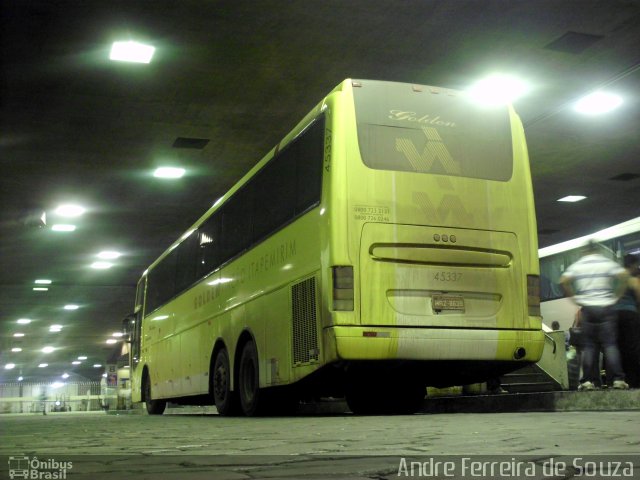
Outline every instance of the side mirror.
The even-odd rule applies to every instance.
[[[122,322],[122,331],[124,335],[127,342],[131,342],[131,335],[134,329],[135,319],[136,318],[135,314],[131,314],[124,318]]]

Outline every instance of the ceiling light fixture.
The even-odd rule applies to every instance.
[[[98,258],[106,260],[112,259],[116,259],[120,257],[122,253],[115,251],[103,251],[97,254]]]
[[[21,352],[22,350],[23,349],[18,347],[14,347],[10,350],[13,352]]]
[[[115,339],[109,338],[111,339],[107,339],[106,342],[108,344],[113,344],[117,343],[117,340]]]
[[[76,230],[76,226],[71,224],[54,224],[56,225],[52,225],[51,229],[54,231],[59,232],[71,232]]]
[[[55,349],[54,347],[50,346],[45,346],[47,347],[43,347],[41,351],[44,353],[52,353]]]
[[[46,287],[33,287],[32,291],[47,291],[50,290]]]
[[[17,322],[19,324],[27,324],[31,323],[31,319],[25,318],[20,318],[22,319],[18,319]]]
[[[44,368],[48,367],[48,364],[46,363],[40,363],[38,366],[38,368]]]
[[[579,195],[570,195],[564,197],[557,200],[559,202],[567,202],[572,203],[580,201],[586,199],[587,197]]]
[[[159,178],[170,179],[174,179],[181,178],[185,173],[185,169],[176,167],[158,167],[154,172],[154,177]]]
[[[102,270],[111,268],[113,265],[113,263],[107,262],[95,262],[91,264],[91,268],[96,269]]]
[[[607,113],[622,105],[622,99],[620,96],[607,92],[598,91],[583,97],[574,104],[574,110],[585,115],[595,115]]]
[[[85,213],[86,209],[78,205],[68,204],[61,205],[54,211],[57,215],[65,217],[77,217]]]
[[[66,310],[76,310],[80,307],[78,305],[72,304],[68,304],[63,307],[65,311]]]
[[[113,43],[110,54],[110,60],[115,61],[120,61],[136,63],[142,63],[149,64],[155,51],[155,47],[137,42],[133,41],[119,41]]]
[[[73,364],[71,365],[79,365],[83,362],[77,360],[75,361],[70,362]]]
[[[478,103],[486,105],[504,105],[512,103],[517,99],[529,92],[530,86],[522,80],[510,75],[496,74],[483,79],[475,83],[467,90],[467,94]]]
[[[93,367],[96,368],[100,368],[103,366],[100,364],[94,364]]]
[[[6,364],[4,368],[7,370],[11,370],[11,369],[15,368],[15,364],[11,363],[7,363],[9,364]]]
[[[44,285],[48,285],[52,284],[52,280],[46,279],[36,279],[34,283],[37,284]]]
[[[55,325],[51,325],[49,329],[50,332],[59,332],[62,330],[63,326],[61,325],[53,324]]]
[[[87,358],[87,356],[78,356],[77,359],[80,360],[86,360]]]
[[[26,335],[23,333],[17,332],[19,333],[14,333],[13,336],[14,337],[18,338],[23,337]]]

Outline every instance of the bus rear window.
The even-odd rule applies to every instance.
[[[489,108],[478,106],[459,93],[444,89],[437,89],[438,93],[432,93],[431,87],[424,87],[418,92],[409,84],[363,81],[361,87],[353,87],[354,95],[359,147],[363,162],[370,168],[384,170],[405,171],[503,181],[507,181],[511,178],[513,167],[513,156],[509,113],[506,107]]]

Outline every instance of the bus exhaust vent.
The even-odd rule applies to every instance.
[[[291,292],[292,298],[293,338],[293,361],[294,365],[317,362],[319,358],[317,327],[316,290],[316,285],[315,278],[310,278],[294,285]]]

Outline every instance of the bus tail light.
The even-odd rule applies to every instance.
[[[341,311],[353,311],[354,307],[354,285],[353,266],[334,266],[332,269],[333,291],[333,309]]]
[[[527,287],[528,309],[528,316],[541,316],[540,301],[540,279],[539,275],[527,275]]]

